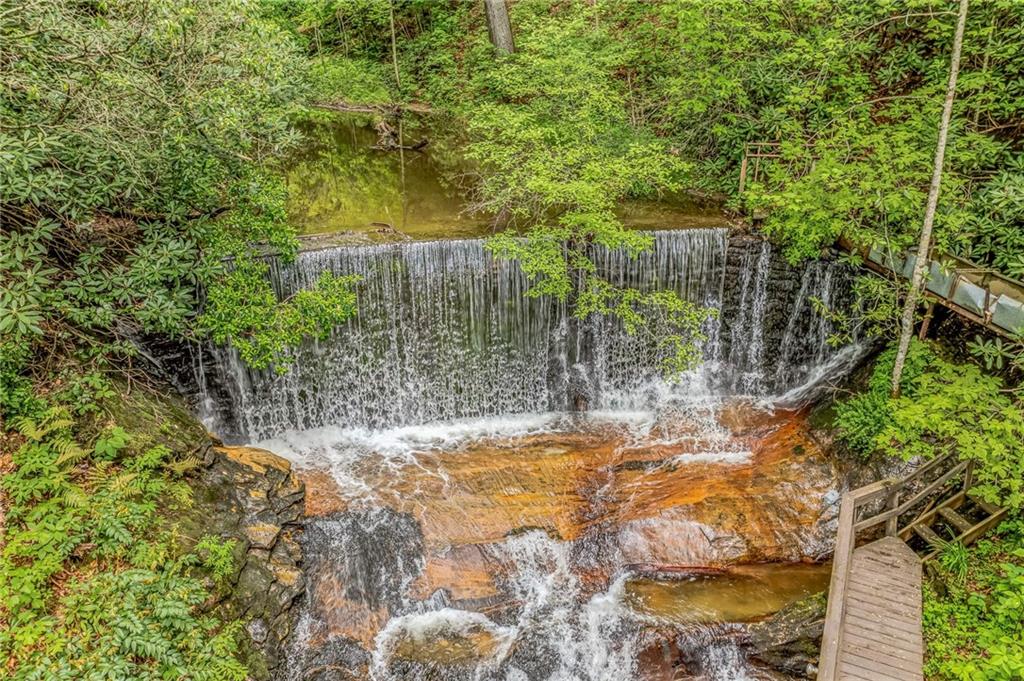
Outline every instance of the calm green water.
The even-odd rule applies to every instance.
[[[680,625],[699,623],[728,622],[750,622],[774,613],[790,603],[828,588],[831,572],[831,564],[793,564],[755,564],[734,566],[724,573],[674,580],[640,579],[630,580],[626,585],[626,600],[635,611],[662,621]]]
[[[291,219],[302,235],[330,233],[350,237],[352,241],[393,241],[397,235],[372,223],[385,223],[413,239],[461,238],[488,235],[491,223],[490,216],[467,212],[467,194],[472,182],[472,167],[460,152],[460,140],[454,132],[444,129],[445,119],[405,116],[401,134],[406,145],[429,139],[424,151],[382,151],[373,148],[378,139],[372,116],[357,114],[336,114],[322,120],[298,125],[307,140],[289,160],[286,175]],[[724,225],[724,217],[716,208],[702,208],[684,198],[667,201],[635,201],[624,204],[620,212],[627,225],[638,228],[680,228]]]

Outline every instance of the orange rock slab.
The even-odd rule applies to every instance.
[[[455,450],[423,452],[397,472],[383,469],[362,479],[375,495],[374,502],[414,516],[422,529],[426,556],[424,570],[412,589],[419,599],[445,588],[455,600],[487,599],[498,595],[497,583],[505,567],[487,557],[486,547],[524,529],[537,528],[566,541],[612,536],[626,562],[664,568],[801,559],[799,543],[820,520],[822,495],[835,487],[835,474],[808,430],[803,414],[791,412],[767,413],[739,406],[719,418],[734,433],[724,445],[751,451],[748,459],[739,462],[687,461],[687,457],[724,444],[704,442],[698,434],[666,443],[662,440],[636,441],[625,428],[610,427],[500,439],[477,440]],[[322,515],[348,510],[354,502],[325,470],[301,470],[307,489],[307,514]]]

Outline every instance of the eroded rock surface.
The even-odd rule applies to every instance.
[[[223,584],[218,584],[213,603],[207,604],[229,619],[242,619],[253,645],[246,662],[254,679],[269,679],[283,662],[285,642],[293,631],[297,618],[296,600],[303,594],[305,587],[299,538],[304,497],[304,484],[292,471],[288,461],[269,452],[253,448],[208,446],[204,453],[203,467],[193,482],[194,502],[181,524],[187,540],[196,541],[207,535],[235,541],[234,571]]]
[[[827,593],[822,592],[796,602],[781,610],[765,621],[750,625],[745,646],[752,658],[774,669],[795,677],[812,679],[816,677],[822,636],[827,607]]]
[[[366,677],[350,665],[358,659],[360,667],[383,642],[402,641],[393,625],[408,613],[448,608],[486,616],[490,627],[515,626],[517,639],[504,664],[526,669],[531,665],[559,663],[555,653],[541,651],[519,619],[526,608],[521,576],[533,569],[542,581],[551,575],[553,589],[571,589],[582,603],[606,590],[619,573],[670,574],[696,568],[726,569],[737,564],[815,560],[828,552],[838,497],[836,474],[808,429],[803,413],[766,412],[737,404],[718,415],[726,437],[711,442],[703,431],[680,421],[638,438],[626,429],[606,427],[474,440],[456,448],[419,451],[406,456],[324,457],[322,466],[300,470],[308,488],[306,548],[309,606],[302,670],[338,668],[331,678]],[[401,666],[420,664],[394,653],[388,664]],[[551,564],[533,565],[539,554]],[[455,649],[474,637],[466,634]]]

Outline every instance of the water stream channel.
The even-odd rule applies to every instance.
[[[702,366],[671,382],[661,373],[658,338],[628,333],[607,319],[576,320],[559,301],[523,296],[529,283],[515,264],[493,261],[477,237],[486,224],[464,217],[447,165],[422,154],[407,159],[366,149],[373,136],[365,127],[346,121],[324,124],[290,173],[296,219],[308,229],[346,230],[371,243],[308,249],[292,265],[272,264],[273,284],[282,297],[309,284],[324,270],[361,275],[358,317],[323,341],[304,344],[288,374],[249,370],[227,349],[208,348],[198,372],[204,419],[225,439],[266,448],[292,460],[307,484],[307,521],[303,541],[307,588],[305,610],[289,663],[289,679],[562,681],[780,678],[746,659],[737,643],[744,626],[825,585],[840,482],[807,421],[807,406],[858,360],[861,346],[832,347],[830,323],[814,311],[811,299],[839,303],[849,287],[845,271],[835,262],[792,268],[765,242],[732,232],[724,219],[705,210],[630,209],[639,226],[653,230],[655,248],[635,260],[620,252],[594,251],[594,259],[608,279],[642,288],[670,288],[721,313],[707,324]],[[381,243],[368,223],[385,222],[422,240]]]

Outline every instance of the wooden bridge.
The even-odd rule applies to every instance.
[[[923,679],[923,643],[921,619],[922,558],[929,559],[947,542],[970,543],[1002,520],[1006,512],[971,496],[974,463],[956,461],[952,454],[929,462],[905,478],[874,483],[846,493],[842,499],[818,676],[818,680],[906,681]],[[901,518],[910,519],[906,525],[900,526]],[[858,536],[865,540],[857,547]]]

